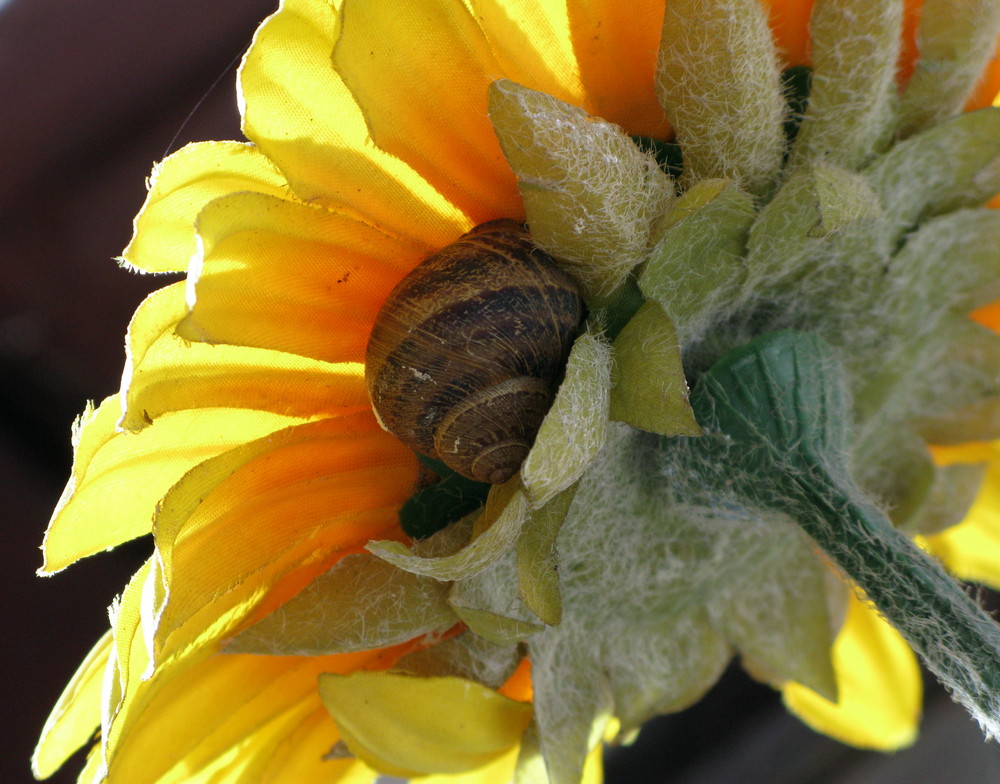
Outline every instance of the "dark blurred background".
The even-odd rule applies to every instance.
[[[89,559],[52,578],[36,578],[42,533],[70,470],[70,425],[89,399],[98,400],[117,391],[124,356],[123,337],[131,312],[144,295],[166,281],[124,272],[112,261],[127,242],[152,164],[189,141],[240,138],[234,88],[236,63],[259,21],[274,9],[275,0],[0,0],[0,283],[0,505],[8,538],[2,557],[4,711],[0,755],[0,783],[31,782],[28,764],[35,738],[67,679],[107,625],[106,606],[151,548],[146,539]],[[929,694],[923,739],[914,749],[892,756],[852,751],[810,732],[784,712],[776,695],[732,670],[706,700],[689,712],[653,722],[630,750],[615,750],[609,755],[608,784],[667,782],[690,784],[850,784],[885,782],[974,784],[1000,781],[1000,749],[985,745],[976,726],[935,689]],[[78,754],[51,782],[73,782],[83,756]]]

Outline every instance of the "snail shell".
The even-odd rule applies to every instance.
[[[375,412],[382,426],[416,451],[438,459],[458,473],[475,480],[493,483],[505,482],[519,469],[549,408],[583,316],[583,302],[575,283],[536,245],[520,223],[500,219],[481,225],[423,261],[393,289],[376,318],[366,353],[366,382]]]

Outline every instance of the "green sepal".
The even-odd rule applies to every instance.
[[[902,527],[910,535],[934,535],[960,523],[966,518],[982,486],[988,463],[971,464],[957,463],[945,466],[934,466],[929,482],[916,507],[911,511]]]
[[[897,326],[912,334],[920,323],[925,332],[936,315],[949,311],[963,315],[1000,298],[1000,264],[1000,211],[982,208],[960,210],[928,220],[905,239],[906,243],[891,261],[890,276],[894,279],[891,293],[903,311],[905,321]]]
[[[782,92],[772,36],[764,10],[758,0],[672,0],[666,3],[655,82],[656,94],[675,131],[684,154],[684,183],[687,188],[706,178],[733,179],[754,196],[762,199],[773,189],[783,161],[785,146],[783,127],[786,107]]]
[[[549,627],[544,632],[529,639],[527,645],[531,661],[536,723],[550,784],[579,784],[588,754],[601,740],[614,711],[614,702],[610,687],[601,669],[592,662],[593,651],[570,645],[557,631],[563,627]]]
[[[458,620],[446,599],[448,587],[439,581],[405,572],[367,553],[359,553],[346,556],[282,606],[235,637],[226,645],[225,652],[292,656],[319,656],[354,652],[395,645],[434,631],[446,629]]]
[[[688,402],[688,389],[681,361],[680,342],[670,318],[659,303],[651,300],[644,304],[616,338],[612,346],[614,357],[609,415],[612,420],[624,422],[640,429],[666,436],[700,436],[701,432]]]
[[[967,353],[992,337],[985,333],[983,342],[973,338],[982,329],[968,321],[964,314],[1000,297],[1000,277],[996,272],[997,250],[1000,245],[1000,212],[987,209],[968,209],[933,218],[907,237],[906,244],[889,262],[886,285],[872,292],[872,326],[880,333],[878,364],[864,375],[857,394],[859,420],[866,422],[892,411],[898,420],[913,411],[949,411],[974,401],[978,395],[974,377],[997,379],[996,369],[981,363],[962,369]],[[996,351],[982,352],[982,358],[995,358]],[[969,383],[960,383],[958,374],[968,377]]]
[[[501,485],[494,486],[483,512],[477,516],[474,526],[474,539],[460,550],[449,555],[424,557],[399,542],[384,540],[370,541],[365,548],[378,557],[406,571],[444,581],[458,580],[482,571],[514,546],[528,514],[528,502],[520,487],[519,478],[516,476]]]
[[[465,632],[456,636],[406,654],[393,665],[393,670],[424,677],[461,677],[492,688],[499,688],[507,681],[516,669],[522,657],[517,645],[511,644],[499,645],[471,632]]]
[[[879,197],[892,231],[891,241],[895,241],[926,216],[948,212],[962,207],[979,206],[1000,191],[1000,107],[988,107],[947,120],[894,146],[870,165],[864,172]]]
[[[791,175],[771,202],[761,210],[749,233],[746,262],[750,281],[767,290],[786,292],[792,284],[806,280],[812,290],[822,290],[821,283],[833,280],[846,280],[860,272],[870,274],[885,254],[878,240],[881,211],[876,194],[862,176],[821,161],[800,167]]]
[[[424,539],[481,507],[486,501],[491,485],[469,479],[453,471],[439,461],[418,454],[418,459],[441,477],[440,481],[420,489],[404,502],[399,511],[400,524],[405,534],[415,539]]]
[[[637,280],[644,296],[658,302],[664,307],[680,330],[684,331],[704,313],[713,311],[715,306],[729,297],[738,289],[745,271],[741,258],[745,251],[749,231],[756,214],[752,198],[729,180],[709,179],[695,184],[672,205],[658,228],[658,240]]]
[[[757,543],[743,554],[745,564],[738,579],[727,586],[726,601],[712,605],[712,619],[741,656],[744,668],[759,680],[779,689],[789,681],[799,682],[833,702],[837,700],[837,684],[830,653],[842,619],[831,614],[829,604],[828,566],[815,556],[804,534],[792,528],[784,540]],[[771,588],[765,592],[760,588],[766,585]]]
[[[536,622],[520,620],[475,607],[463,605],[456,601],[452,601],[451,606],[459,618],[477,635],[499,645],[512,644],[526,639],[544,628],[542,624]]]
[[[955,2],[951,0],[922,0],[917,45],[920,56],[902,97],[897,135],[903,138],[959,113],[976,86],[995,51],[997,38],[1000,33],[1000,4],[993,2]]]
[[[545,628],[532,612],[526,608],[519,594],[519,580],[516,563],[517,556],[512,550],[483,570],[474,575],[455,582],[448,595],[448,601],[462,620],[477,634],[499,644],[515,643],[521,641]]]
[[[590,313],[588,322],[596,331],[600,331],[597,325],[603,325],[603,334],[609,340],[613,340],[625,326],[644,302],[644,297],[634,275],[630,274],[623,284],[607,298],[607,303],[598,310]]]
[[[621,128],[553,97],[501,78],[490,85],[488,96],[490,118],[505,157],[518,178],[518,184],[533,239],[578,280],[590,309],[600,307],[627,277],[630,271],[647,257],[651,227],[674,197],[674,185],[650,154],[643,152]]]
[[[542,506],[577,481],[596,457],[606,438],[611,380],[611,345],[598,333],[588,330],[578,337],[568,359],[564,379],[540,428],[533,446],[521,469],[522,482],[533,509]]]
[[[603,653],[609,663],[590,665],[604,670],[612,696],[615,715],[620,723],[620,732],[626,737],[638,731],[650,717],[679,712],[698,702],[718,680],[733,656],[732,647],[714,617],[705,607],[689,607],[681,612],[632,619],[633,631],[614,640]],[[720,603],[719,609],[723,615],[728,613]],[[759,597],[759,587],[754,591]]]
[[[634,135],[630,137],[642,152],[653,155],[660,168],[675,180],[679,179],[683,173],[683,152],[680,145],[675,142],[662,141],[648,136]]]
[[[811,47],[813,70],[808,107],[789,159],[789,165],[794,167],[819,160],[849,169],[859,168],[888,145],[894,128],[897,97],[896,76],[901,37],[902,3],[898,0],[816,0],[810,19]]]
[[[517,562],[519,593],[524,603],[540,620],[549,625],[555,625],[561,621],[562,609],[556,548],[556,540],[576,492],[576,485],[572,485],[540,508],[532,511],[531,516],[517,544]]]
[[[958,444],[975,441],[1000,440],[1000,397],[993,396],[973,402],[940,416],[919,418],[915,424],[919,432],[929,443],[941,445]]]
[[[938,415],[950,410],[960,416],[964,406],[974,402],[1000,396],[1000,335],[993,329],[964,316],[953,315],[948,317],[942,322],[940,343],[946,348],[939,354],[940,359],[936,372],[939,380],[950,383],[945,388],[951,392],[949,405],[941,407],[928,407],[928,411]],[[974,441],[990,437],[987,431],[980,435],[964,439]],[[952,439],[958,435],[957,430]]]
[[[927,499],[936,476],[936,468],[930,456],[926,443],[907,427],[901,425],[891,429],[891,436],[880,444],[880,450],[866,455],[875,465],[855,465],[855,470],[862,469],[878,478],[877,484],[879,494],[887,508],[887,513],[895,526],[906,530]]]

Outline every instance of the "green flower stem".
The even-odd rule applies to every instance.
[[[800,496],[793,515],[797,522],[856,585],[923,659],[926,665],[987,730],[995,736],[1000,730],[1000,628],[943,569],[893,526],[887,517],[873,506],[855,501],[851,493],[842,491],[821,466],[816,466],[805,483],[792,478],[790,488]]]
[[[850,416],[839,367],[830,347],[814,334],[795,332],[770,333],[727,354],[702,377],[691,400],[700,424],[717,435],[694,442],[694,448],[714,450],[716,460],[731,469],[732,484],[747,505],[779,510],[791,515],[911,645],[940,680],[992,736],[1000,736],[1000,629],[959,585],[890,522],[851,481],[846,461]]]

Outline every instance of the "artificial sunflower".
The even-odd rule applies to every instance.
[[[983,207],[1000,189],[1000,108],[986,108],[1000,89],[1000,6],[993,2],[870,0],[650,0],[634,4],[539,0],[288,0],[261,26],[239,72],[239,99],[247,142],[189,145],[157,166],[123,262],[139,271],[188,273],[141,304],[129,328],[122,392],[85,412],[74,433],[74,471],[44,539],[45,574],[152,530],[155,551],[111,607],[111,624],[52,711],[33,761],[42,778],[97,734],[80,782],[370,781],[379,773],[467,782],[599,780],[602,740],[628,741],[648,718],[698,701],[735,655],[752,675],[782,690],[789,708],[815,728],[854,745],[893,750],[914,740],[921,699],[914,648],[991,733],[1000,727],[998,630],[922,550],[936,554],[958,577],[1000,586],[996,446],[1000,406],[997,263],[1000,214]],[[458,274],[484,256],[503,257],[548,255],[580,294],[587,314],[545,387],[537,439],[513,477],[491,487],[416,454],[378,426],[365,383],[368,338],[391,291],[426,258],[456,257]],[[502,317],[487,309],[484,334],[526,333],[528,313]]]

